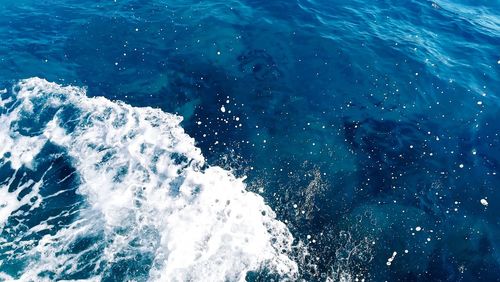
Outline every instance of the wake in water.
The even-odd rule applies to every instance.
[[[264,271],[285,278],[295,278],[299,269],[290,256],[293,238],[285,225],[275,219],[275,215],[259,195],[246,191],[244,182],[221,168],[207,166],[200,151],[180,126],[181,118],[152,108],[136,108],[120,102],[113,102],[102,97],[88,98],[84,89],[70,86],[66,87],[37,78],[20,81],[11,91],[2,91],[0,106],[0,235],[0,280],[43,281],[82,279],[109,281],[141,280],[162,281],[244,281],[249,271]]]

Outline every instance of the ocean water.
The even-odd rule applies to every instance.
[[[60,1],[0,0],[0,281],[500,281],[500,195],[500,84],[500,2],[493,0],[411,0],[407,1],[269,0],[191,1],[150,0]]]

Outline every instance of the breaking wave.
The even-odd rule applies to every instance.
[[[237,178],[229,171],[205,164],[203,155],[180,125],[181,117],[151,108],[139,108],[100,97],[87,98],[85,88],[58,85],[39,78],[30,78],[19,82],[9,91],[2,91],[0,105],[0,279],[28,281],[76,280],[83,279],[101,281],[125,280],[182,281],[243,281],[250,271],[262,271],[283,277],[293,278],[298,272],[297,264],[290,258],[293,238],[285,224],[275,219],[275,214],[259,195],[246,190],[243,179]]]

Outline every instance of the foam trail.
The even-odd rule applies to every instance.
[[[87,98],[84,89],[71,86],[66,87],[37,78],[31,78],[19,82],[10,93],[3,93],[0,105],[0,152],[4,169],[9,171],[7,179],[0,179],[0,229],[0,263],[0,279],[16,279],[23,281],[93,279],[97,281],[129,280],[142,281],[244,281],[247,272],[265,269],[283,277],[294,278],[297,274],[297,265],[288,257],[293,239],[286,226],[275,219],[275,215],[259,195],[246,191],[245,184],[229,172],[217,167],[207,167],[200,151],[180,126],[181,118],[152,108],[136,108],[121,102],[113,102],[101,97]],[[39,209],[50,207],[47,201],[72,194],[65,190],[45,192],[52,178],[63,169],[55,167],[61,158],[69,162],[75,171],[60,177],[59,184],[76,174],[67,191],[75,190],[75,200],[70,209],[62,209],[25,230],[22,241],[8,236],[18,227],[13,219],[34,216]],[[51,158],[44,157],[44,151],[55,150]],[[43,167],[45,171],[40,175],[35,174]],[[11,266],[22,260],[22,265]],[[55,228],[55,222],[63,227]]]

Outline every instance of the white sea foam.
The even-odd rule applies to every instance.
[[[53,273],[52,278],[65,279],[91,263],[92,275],[85,277],[98,280],[121,261],[133,261],[138,255],[151,257],[151,266],[147,272],[147,281],[244,281],[247,272],[264,268],[293,279],[298,271],[296,263],[288,257],[293,239],[286,226],[275,218],[274,212],[267,206],[259,195],[247,191],[244,183],[229,172],[218,167],[204,167],[204,159],[200,151],[179,124],[182,118],[151,108],[136,108],[121,102],[113,102],[102,97],[88,98],[84,89],[70,86],[65,87],[37,78],[20,81],[11,94],[16,103],[2,102],[0,108],[4,114],[0,115],[0,153],[16,172],[23,166],[36,170],[36,158],[48,141],[66,151],[81,180],[77,191],[85,197],[88,207],[80,210],[78,216],[71,224],[51,235],[47,234],[22,254],[28,263],[18,278],[22,281],[41,280],[41,273]],[[9,182],[0,187],[0,224],[4,224],[10,215],[29,202],[41,201],[38,188],[45,180],[24,183],[33,187],[29,195],[18,197],[19,189],[8,193]],[[81,238],[94,236],[101,239],[77,252],[69,251]],[[31,119],[40,130],[24,135],[18,124],[25,118]],[[85,255],[98,252],[99,256],[92,262],[85,262]],[[48,227],[46,222],[32,229],[33,233]],[[0,278],[8,276],[0,271]]]

